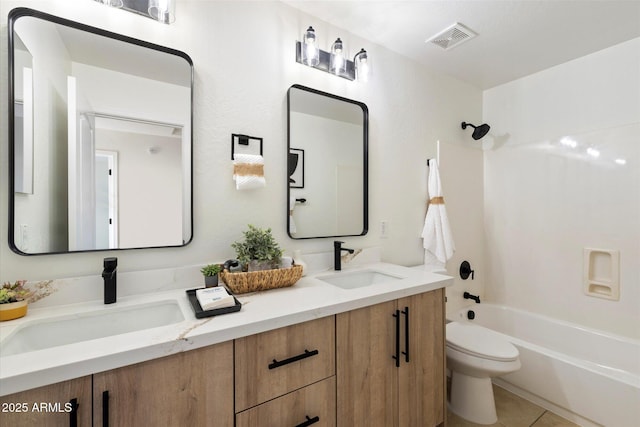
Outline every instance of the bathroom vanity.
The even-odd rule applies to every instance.
[[[125,298],[115,305],[148,303],[149,298],[159,300],[177,298],[186,320],[176,324],[94,340],[6,356],[0,359],[1,402],[0,423],[11,425],[120,425],[186,425],[247,426],[263,425],[266,419],[273,425],[404,426],[435,426],[445,423],[444,287],[451,283],[449,277],[379,262],[363,268],[303,278],[294,287],[238,296],[244,306],[240,312],[201,320],[194,318],[183,290]],[[394,280],[368,284],[362,281],[357,288],[347,289],[326,282],[342,276],[367,277],[374,273],[393,276]],[[0,329],[2,341],[27,321],[43,321],[52,309],[41,310]],[[42,411],[34,411],[34,403],[48,406]],[[56,315],[66,310],[58,307]]]

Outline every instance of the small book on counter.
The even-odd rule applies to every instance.
[[[229,294],[223,286],[206,288],[196,290],[196,298],[204,311],[220,308],[232,307],[236,304],[233,296]]]

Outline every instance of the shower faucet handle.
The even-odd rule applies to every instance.
[[[471,276],[471,280],[474,280],[474,275],[475,271],[471,269],[470,263],[466,260],[461,263],[459,271],[460,276],[463,280],[467,280],[469,276]]]

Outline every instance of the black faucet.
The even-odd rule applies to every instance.
[[[342,251],[345,251],[352,254],[354,251],[353,249],[345,248],[344,249],[341,245],[345,242],[339,241],[334,241],[334,270],[338,271],[341,270],[341,261]]]
[[[102,276],[104,280],[104,304],[110,304],[116,302],[117,290],[117,257],[109,257],[104,259],[104,269],[102,273]]]
[[[463,295],[463,298],[466,299],[471,299],[475,301],[475,302],[479,304],[480,302],[480,297],[475,295],[470,294],[470,293],[465,291]]]

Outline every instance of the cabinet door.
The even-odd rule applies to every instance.
[[[0,426],[22,427],[45,426],[49,427],[66,426],[92,426],[91,381],[91,376],[87,376],[1,397],[0,398]],[[73,398],[78,405],[74,407]]]
[[[336,390],[335,377],[331,377],[247,410],[236,415],[236,427],[274,427],[308,425],[315,427],[336,427],[336,414],[335,410],[336,400],[335,396]]]
[[[94,374],[94,425],[104,425],[103,410],[107,403],[108,426],[206,426],[213,425],[217,427],[233,426],[233,342],[229,342],[185,352],[97,374]],[[108,403],[103,401],[105,391],[108,392]]]
[[[398,300],[398,308],[401,313],[401,351],[406,352],[406,326],[408,321],[408,331],[409,361],[407,364],[403,353],[403,361],[398,372],[398,384],[399,426],[435,426],[445,421],[445,365],[444,310],[444,289],[438,289],[433,291],[405,298]]]
[[[391,427],[398,426],[397,411],[397,368],[393,359],[395,355],[396,320],[393,316],[396,311],[396,300],[336,315],[336,346],[337,402],[337,426]]]

